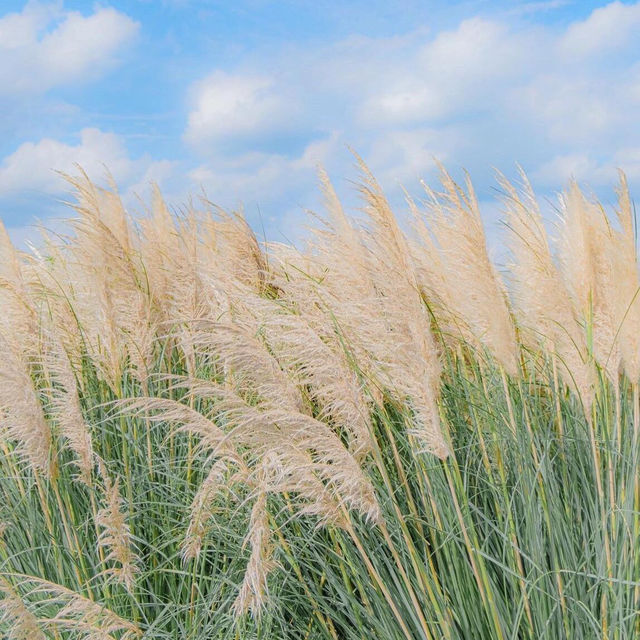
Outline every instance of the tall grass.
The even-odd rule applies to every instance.
[[[511,264],[502,276],[489,258],[479,210],[470,181],[461,187],[442,169],[442,192],[426,188],[424,203],[409,201],[414,226],[403,231],[374,177],[361,162],[362,221],[347,217],[325,173],[320,174],[327,207],[304,251],[281,245],[261,246],[242,217],[209,204],[173,216],[156,190],[145,218],[130,218],[114,189],[99,189],[84,176],[69,178],[76,195],[72,234],[45,238],[41,249],[19,253],[0,226],[0,635],[11,639],[274,638],[343,640],[637,638],[640,633],[640,399],[640,290],[632,204],[622,175],[617,209],[610,215],[572,184],[560,198],[557,240],[550,242],[526,176],[516,186],[499,177]]]

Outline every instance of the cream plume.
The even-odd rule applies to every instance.
[[[0,576],[0,631],[4,630],[8,633],[7,640],[46,640],[45,634],[40,626],[36,617],[28,608],[23,600],[16,591],[8,580]]]
[[[587,200],[574,181],[561,199],[561,229],[560,256],[563,276],[572,294],[576,311],[592,331],[593,354],[596,361],[616,385],[623,368],[635,382],[639,373],[640,357],[636,352],[639,345],[640,311],[638,269],[629,198],[625,178],[621,175],[618,216],[621,227],[620,232],[612,227],[603,208],[598,203]]]
[[[330,423],[350,440],[350,449],[358,458],[367,454],[372,448],[371,435],[370,410],[360,381],[349,365],[344,349],[335,338],[335,331],[327,332],[306,314],[297,312],[284,303],[247,294],[239,301],[245,308],[241,322],[253,324],[255,332],[263,337],[269,349],[300,389],[304,389],[319,412],[319,418]]]
[[[610,247],[612,252],[611,259],[615,276],[615,286],[613,290],[615,294],[615,321],[618,328],[618,339],[623,369],[632,383],[640,383],[640,279],[638,273],[638,263],[634,230],[634,216],[626,176],[621,170],[619,173],[620,183],[617,190],[618,198],[618,206],[616,213],[622,231],[613,231],[614,241]]]
[[[0,332],[0,392],[0,423],[10,439],[17,443],[17,450],[25,459],[34,471],[49,474],[50,467],[51,432],[43,410],[40,397],[31,375],[30,366],[21,350],[19,345],[12,343],[10,337],[4,335]]]
[[[111,563],[115,565],[107,569],[107,574],[113,576],[116,580],[124,585],[129,592],[133,592],[135,576],[138,571],[137,561],[127,517],[123,510],[124,502],[120,494],[118,480],[112,482],[104,464],[99,460],[99,466],[104,484],[104,505],[96,515],[96,524],[100,530],[98,541],[98,546],[106,551],[105,562]]]
[[[38,315],[32,293],[26,265],[13,245],[3,224],[0,219],[0,307],[2,311],[0,318],[0,330],[11,333],[16,341],[20,343],[22,349],[32,353],[36,350],[38,337]]]
[[[275,565],[272,559],[272,546],[270,540],[270,526],[267,508],[267,497],[265,491],[259,493],[252,508],[249,529],[245,544],[249,544],[251,548],[250,557],[238,595],[233,605],[234,613],[239,616],[251,612],[255,618],[259,618],[268,596],[267,583],[267,576]]]
[[[584,404],[587,416],[593,400],[594,391],[593,386],[594,380],[583,328],[575,311],[570,294],[555,263],[534,193],[525,175],[521,172],[522,188],[520,193],[500,174],[500,183],[506,194],[503,202],[509,230],[509,244],[514,262],[510,267],[516,310],[522,328],[521,337],[526,345],[536,350],[540,347],[557,358],[561,364],[559,372],[565,384],[576,391]]]
[[[476,196],[468,176],[465,183],[466,190],[457,185],[442,166],[440,177],[444,189],[444,193],[436,193],[424,185],[428,198],[426,219],[418,213],[417,208],[411,203],[418,233],[424,246],[421,254],[419,248],[413,249],[425,277],[424,289],[440,301],[439,311],[447,320],[448,331],[460,333],[463,340],[479,351],[487,349],[510,375],[518,376],[518,349],[514,328],[503,285],[488,254],[484,229]]]
[[[191,515],[182,548],[182,554],[185,561],[199,557],[204,540],[208,530],[208,522],[214,517],[213,506],[216,497],[223,491],[228,489],[230,484],[223,482],[228,468],[228,461],[224,459],[218,459],[212,466],[199,488],[191,504]]]
[[[56,637],[62,633],[69,632],[80,638],[108,640],[130,640],[142,634],[135,624],[119,616],[99,602],[93,601],[63,586],[35,576],[19,574],[0,574],[0,592],[4,593],[4,599],[0,601],[0,610],[9,611],[8,621],[10,637],[22,640],[39,640],[43,638]],[[17,585],[13,586],[8,580],[9,576]],[[26,591],[26,596],[19,595],[19,591]],[[55,615],[51,615],[52,606],[56,609]],[[26,608],[28,600],[31,607]]]
[[[332,235],[324,252],[328,273],[325,285],[333,292],[331,312],[337,320],[338,327],[343,332],[348,346],[355,345],[359,356],[363,352],[370,356],[363,359],[375,381],[401,402],[408,399],[414,410],[416,421],[412,431],[418,438],[422,448],[441,457],[448,455],[448,447],[442,435],[437,401],[439,394],[441,365],[430,325],[430,318],[422,299],[409,253],[406,239],[400,230],[382,190],[362,161],[359,160],[364,179],[361,189],[370,228],[359,254],[367,262],[363,267],[358,259],[352,270],[358,274],[356,286],[351,287],[351,278],[348,271],[352,263],[347,255],[340,251],[341,241]],[[331,265],[337,263],[339,268],[333,270]]]
[[[209,359],[222,365],[225,377],[233,380],[235,386],[246,390],[275,405],[286,407],[296,411],[305,411],[303,401],[299,389],[264,345],[248,329],[237,325],[220,323],[212,323],[203,331],[194,332],[191,337],[193,347],[200,360],[205,362]]]
[[[74,370],[68,355],[60,339],[54,332],[50,330],[44,353],[41,359],[41,363],[51,383],[48,393],[50,400],[50,409],[62,435],[76,456],[76,463],[80,471],[80,477],[85,484],[90,484],[93,465],[93,449],[91,436],[82,411],[78,386]]]

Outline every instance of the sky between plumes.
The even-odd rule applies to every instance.
[[[349,203],[357,205],[351,180],[358,178],[347,144],[362,155],[394,201],[402,205],[401,184],[419,197],[421,179],[435,185],[435,157],[457,174],[464,166],[471,174],[489,221],[496,218],[494,167],[513,177],[516,161],[524,167],[538,193],[545,197],[561,189],[572,176],[608,199],[619,167],[626,171],[634,194],[640,191],[640,2],[544,1],[357,1],[163,0],[22,2],[5,0],[0,5],[0,215],[18,243],[36,234],[32,226],[37,218],[52,227],[65,211],[59,203],[70,191],[55,170],[73,172],[75,162],[100,181],[108,167],[131,209],[141,208],[135,195],[147,196],[151,180],[158,182],[172,205],[179,206],[204,189],[209,199],[225,207],[243,207],[250,222],[276,241],[293,236],[306,208],[319,208],[315,166],[324,165]]]

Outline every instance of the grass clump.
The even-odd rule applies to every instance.
[[[76,190],[74,229],[68,237],[45,238],[41,251],[16,252],[2,228],[0,249],[0,633],[9,638],[162,638],[384,640],[589,638],[632,639],[640,633],[640,482],[638,472],[640,417],[640,288],[631,202],[623,175],[613,217],[573,186],[561,197],[558,240],[549,242],[529,182],[514,186],[500,177],[512,263],[503,278],[489,259],[477,201],[469,180],[463,188],[442,171],[442,193],[426,189],[425,203],[409,202],[415,227],[402,231],[378,183],[361,163],[364,221],[347,218],[325,173],[320,174],[329,216],[319,220],[306,249],[259,243],[242,217],[210,206],[172,216],[156,189],[148,216],[133,221],[114,190],[99,189],[84,177],[70,179]]]

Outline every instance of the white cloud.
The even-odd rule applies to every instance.
[[[335,130],[326,138],[315,140],[309,143],[305,148],[300,157],[295,159],[291,162],[291,166],[296,169],[315,169],[320,165],[325,165],[332,155],[338,151],[338,147],[341,137],[341,133]]]
[[[87,17],[75,11],[63,11],[58,4],[42,4],[34,2],[27,4],[22,12],[7,14],[0,18],[0,93],[41,93],[55,86],[64,85],[96,76],[115,60],[118,51],[136,35],[139,25],[126,15],[111,8],[99,8]]]
[[[510,41],[512,37],[506,26],[493,20],[476,17],[462,21],[456,29],[442,32],[424,46],[418,55],[430,75],[446,78],[452,74],[461,79],[474,79],[479,72],[484,76],[493,75],[501,71],[508,65],[513,65],[513,60],[505,57],[505,53],[514,51]],[[494,64],[487,68],[486,63],[490,59]]]
[[[50,138],[45,138],[35,143],[31,142],[23,143],[11,154],[4,158],[0,167],[0,197],[6,197],[14,193],[34,191],[39,193],[54,194],[63,193],[66,189],[66,183],[57,172],[76,174],[78,165],[93,179],[101,180],[108,171],[120,185],[129,185],[133,180],[145,181],[145,174],[150,179],[158,179],[166,176],[170,167],[166,161],[154,161],[146,156],[136,159],[131,158],[121,137],[112,133],[103,132],[94,128],[85,128],[79,134],[78,144],[69,144]]]
[[[292,219],[296,210],[309,204],[316,189],[315,166],[321,161],[336,178],[355,175],[345,145],[352,145],[365,159],[393,198],[399,181],[412,190],[420,177],[432,178],[434,155],[454,170],[463,164],[476,180],[491,184],[491,165],[509,172],[516,160],[527,167],[535,181],[548,189],[560,188],[571,175],[599,186],[615,179],[615,166],[622,166],[640,186],[640,131],[634,118],[640,104],[639,43],[633,36],[640,30],[640,2],[612,2],[567,25],[537,18],[537,13],[567,4],[565,0],[532,0],[481,16],[469,17],[440,32],[420,25],[412,32],[385,37],[351,36],[339,42],[291,44],[261,56],[253,49],[232,68],[213,70],[189,89],[183,140],[195,152],[187,182],[192,189],[203,183],[210,197],[228,207],[244,200],[248,208],[258,203],[277,217],[282,210]],[[99,6],[82,14],[64,9],[62,3],[28,3],[22,11],[0,17],[0,95],[42,92],[55,86],[91,78],[112,64],[124,46],[134,38],[139,26],[122,12]],[[94,178],[103,176],[105,164],[126,192],[141,191],[150,179],[171,180],[175,163],[131,155],[122,136],[89,127],[73,138],[55,136],[24,143],[0,163],[0,197],[27,191],[58,193],[66,187],[51,169],[73,170],[73,162],[80,162]],[[467,6],[488,6],[484,3],[463,3]]]
[[[227,207],[233,207],[242,202],[251,202],[271,200],[281,196],[287,188],[287,169],[291,167],[285,156],[274,154],[252,153],[241,157],[232,162],[209,162],[196,168],[189,173],[189,177],[196,188],[202,187],[210,198],[218,204]]]
[[[446,162],[452,159],[452,153],[460,143],[455,132],[430,128],[413,128],[409,130],[389,130],[375,140],[367,154],[367,162],[375,169],[377,177],[382,184],[394,185],[401,184],[408,188],[413,188],[423,178],[434,169],[436,159],[442,162]]]
[[[220,160],[207,162],[190,171],[188,176],[196,190],[203,188],[212,200],[224,207],[234,207],[241,203],[272,202],[283,195],[291,185],[287,182],[292,178],[295,160],[291,161],[279,154],[249,153],[229,161]]]
[[[573,76],[560,70],[530,78],[526,84],[505,93],[504,100],[513,110],[515,117],[520,118],[524,124],[531,124],[556,143],[578,144],[597,140],[615,130],[628,113],[624,98],[620,95],[623,85],[616,86],[603,78],[588,74]]]
[[[276,90],[273,77],[258,75],[235,75],[217,71],[198,83],[192,89],[193,99],[193,107],[189,115],[185,139],[196,147],[215,142],[261,135],[276,128],[284,126],[294,111],[292,105]]]
[[[127,195],[132,197],[137,196],[143,197],[143,194],[148,191],[150,185],[154,183],[159,185],[167,182],[173,175],[178,162],[166,160],[152,161],[147,157],[137,162],[138,173],[144,168],[142,175],[138,178],[136,182],[130,185],[127,190]]]
[[[572,153],[574,154],[557,155],[547,162],[534,172],[533,178],[537,183],[547,186],[554,186],[559,184],[565,184],[572,179],[593,184],[601,184],[615,178],[615,170],[604,171],[595,160],[587,154],[581,153]]]
[[[638,146],[634,147],[623,148],[616,152],[613,159],[613,164],[618,168],[622,169],[630,180],[636,181],[640,181],[640,143]]]
[[[623,48],[631,38],[636,38],[640,24],[640,4],[626,4],[616,1],[603,7],[595,9],[587,19],[571,24],[559,43],[559,49],[562,54],[578,57],[583,57]]]
[[[251,152],[232,157],[212,157],[205,163],[191,170],[188,175],[193,190],[199,192],[202,187],[209,198],[221,206],[228,208],[237,207],[241,202],[249,207],[260,206],[265,208],[265,212],[278,208],[278,203],[286,200],[288,208],[299,206],[301,211],[304,206],[310,206],[317,190],[317,181],[316,170],[319,165],[323,166],[332,158],[336,156],[341,142],[340,132],[333,132],[326,137],[311,141],[300,153],[289,157],[282,154],[274,153]]]
[[[463,164],[480,183],[481,197],[489,198],[494,166],[508,173],[519,161],[546,190],[560,189],[572,175],[599,187],[615,180],[615,166],[620,166],[640,185],[640,131],[634,118],[640,103],[640,65],[634,32],[640,30],[640,3],[613,2],[566,26],[536,21],[536,12],[561,7],[565,0],[520,4],[521,11],[466,18],[452,28],[435,33],[419,28],[410,33],[379,38],[352,36],[340,42],[294,49],[253,62],[251,76],[243,72],[246,60],[235,70],[214,72],[193,88],[191,110],[184,138],[198,147],[201,159],[189,178],[204,183],[213,198],[279,203],[289,212],[315,189],[314,157],[319,157],[333,176],[354,175],[342,145],[352,145],[365,159],[393,199],[399,197],[398,182],[411,190],[419,177],[433,178],[434,156],[454,170]]]
[[[575,179],[579,182],[595,187],[610,186],[616,182],[618,169],[624,171],[630,181],[638,181],[640,177],[640,147],[621,148],[602,160],[597,160],[594,156],[587,153],[581,153],[558,155],[542,165],[532,176],[539,184],[555,186],[559,183],[565,184],[571,179]]]
[[[44,5],[37,3],[28,3],[21,13],[10,13],[0,18],[0,47],[6,52],[30,46],[37,42],[38,35],[59,12],[55,5]]]
[[[528,34],[512,34],[504,23],[481,18],[472,18],[463,21],[456,29],[442,32],[416,49],[407,51],[365,89],[365,96],[359,109],[359,115],[363,122],[370,125],[421,122],[450,117],[461,110],[466,110],[474,103],[485,103],[490,94],[491,87],[523,72],[527,67],[527,48]]]

